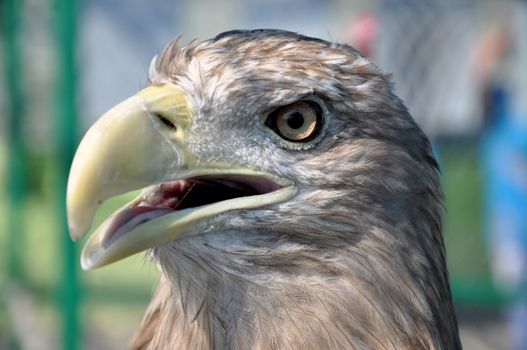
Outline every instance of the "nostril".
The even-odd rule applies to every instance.
[[[177,129],[176,125],[169,120],[163,116],[159,114],[156,114],[156,116],[163,124],[169,128],[176,130],[178,130]]]

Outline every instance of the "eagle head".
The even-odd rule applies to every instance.
[[[389,78],[351,47],[279,30],[237,30],[221,34],[209,40],[182,45],[176,40],[151,61],[148,86],[106,113],[89,130],[78,148],[69,177],[67,201],[71,237],[78,240],[87,232],[97,207],[109,197],[143,188],[138,197],[108,218],[93,234],[84,247],[81,260],[84,270],[99,267],[146,250],[162,272],[161,284],[134,343],[136,348],[219,349],[352,349],[375,348],[455,349],[460,347],[456,321],[452,305],[441,230],[443,207],[437,167],[429,142],[393,91]]]

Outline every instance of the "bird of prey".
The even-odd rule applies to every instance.
[[[109,217],[87,241],[80,262],[85,270],[99,267],[145,250],[162,272],[159,286],[130,347],[138,349],[461,349],[448,279],[442,235],[443,204],[436,163],[429,142],[392,90],[389,77],[351,47],[285,31],[267,30],[231,30],[206,41],[172,42],[151,63],[148,86],[103,115],[85,135],[75,155],[68,184],[67,203],[71,237],[78,240],[86,234],[98,205],[111,196],[143,188],[140,196]]]

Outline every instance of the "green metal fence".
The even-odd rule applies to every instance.
[[[73,0],[56,0],[57,14],[55,18],[58,58],[57,95],[57,112],[56,127],[57,153],[58,157],[57,162],[59,176],[57,187],[57,205],[61,214],[61,226],[63,257],[63,275],[61,288],[62,310],[62,336],[64,349],[77,349],[80,343],[79,302],[78,255],[74,243],[69,239],[65,205],[67,177],[77,143],[77,85],[76,52],[77,22],[77,2]]]
[[[25,107],[23,95],[24,90],[22,85],[24,80],[23,73],[21,68],[22,50],[21,36],[22,14],[21,2],[14,0],[5,0],[3,9],[4,55],[6,88],[8,104],[8,136],[9,151],[7,165],[7,195],[9,202],[7,214],[7,231],[9,232],[7,244],[7,283],[16,283],[24,279],[21,264],[23,253],[22,249],[25,232],[19,227],[19,223],[23,221],[23,207],[26,194],[26,160],[22,135],[22,127],[25,115]],[[10,331],[8,343],[14,349],[18,348],[17,341]],[[6,289],[3,296],[7,297],[8,290]]]
[[[78,256],[75,245],[69,240],[65,204],[67,175],[77,142],[77,118],[76,101],[77,91],[76,48],[77,22],[77,2],[73,0],[56,0],[53,5],[56,9],[54,19],[57,57],[58,61],[56,83],[55,157],[54,162],[59,175],[55,184],[56,204],[60,216],[62,244],[62,281],[60,290],[54,297],[62,309],[62,345],[64,349],[79,349],[81,334],[79,320],[79,301]],[[24,285],[27,281],[24,275],[23,262],[25,258],[23,249],[24,245],[24,207],[27,196],[27,178],[28,168],[24,137],[23,126],[26,119],[26,99],[24,85],[23,52],[22,31],[24,18],[23,13],[24,2],[19,0],[4,0],[3,5],[5,68],[7,99],[8,138],[7,191],[8,199],[7,230],[8,234],[7,257],[7,285]],[[11,339],[12,348],[18,347],[16,339]]]

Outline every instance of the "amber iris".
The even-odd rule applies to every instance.
[[[295,142],[304,142],[312,140],[316,135],[320,129],[320,125],[322,121],[320,107],[313,103],[308,101],[300,101],[281,107],[274,111],[269,117],[267,124],[273,128],[280,136],[287,140]]]

